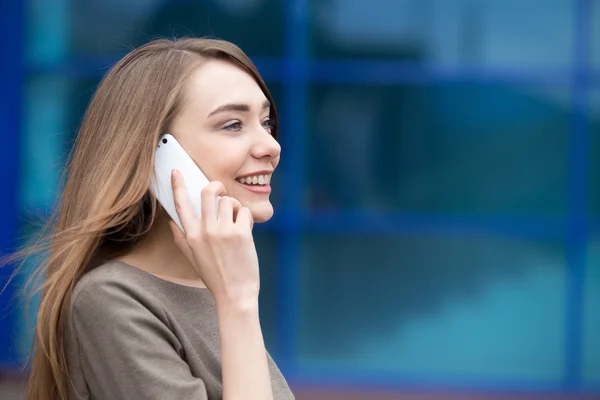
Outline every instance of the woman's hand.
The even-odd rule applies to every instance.
[[[240,305],[248,304],[252,306],[257,302],[260,285],[258,260],[252,234],[253,220],[250,210],[242,206],[236,199],[226,196],[224,185],[216,180],[212,182],[201,191],[201,217],[196,216],[190,205],[182,175],[175,169],[172,173],[172,184],[176,209],[184,230],[185,234],[171,220],[171,226],[176,244],[186,256],[215,299],[217,305],[224,302]],[[221,196],[217,213],[216,206],[217,196]]]
[[[259,270],[257,255],[252,236],[253,219],[249,209],[242,207],[238,201],[226,195],[223,184],[219,182],[212,182],[201,192],[201,217],[196,216],[189,203],[182,175],[176,170],[172,174],[175,206],[185,232],[184,235],[175,223],[171,223],[175,241],[184,253],[214,297],[217,310],[222,363],[223,400],[272,400],[273,396],[266,351],[258,314]],[[217,213],[216,199],[220,195],[220,199]]]

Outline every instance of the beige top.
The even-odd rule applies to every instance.
[[[69,372],[74,385],[69,398],[105,400],[135,399],[156,400],[183,399],[214,400],[222,398],[222,388],[219,333],[214,299],[207,289],[184,286],[161,279],[134,267],[113,261],[101,266],[86,274],[75,286],[72,303],[72,323],[67,342]],[[293,400],[294,396],[272,358],[268,355],[274,399],[281,400]]]

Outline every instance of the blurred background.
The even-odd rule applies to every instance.
[[[269,86],[280,112],[283,159],[274,183],[275,219],[255,229],[262,274],[261,314],[267,346],[300,399],[511,399],[600,398],[600,66],[600,0],[127,0],[0,0],[0,252],[9,252],[33,234],[55,203],[61,169],[91,95],[108,68],[129,50],[156,37],[214,36],[235,42],[253,59]],[[20,398],[20,381],[32,335],[23,296],[18,292],[27,272],[0,295],[0,399]],[[0,283],[3,287],[12,269],[0,269]]]

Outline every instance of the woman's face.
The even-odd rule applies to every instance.
[[[182,110],[172,123],[170,133],[174,135],[210,181],[218,180],[224,184],[228,195],[239,200],[242,205],[249,208],[256,222],[266,222],[273,214],[273,208],[269,199],[271,191],[270,183],[271,175],[279,163],[280,153],[280,146],[271,134],[270,106],[265,95],[252,77],[247,73],[234,65],[224,61],[210,60],[194,73],[189,81]]]

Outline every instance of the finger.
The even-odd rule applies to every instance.
[[[176,211],[181,222],[184,231],[189,232],[197,222],[197,218],[192,209],[188,196],[183,176],[178,170],[173,170],[171,176],[174,200]]]
[[[241,207],[238,212],[237,218],[236,221],[236,225],[239,225],[243,227],[249,227],[251,231],[252,230],[254,222],[251,212],[248,207]]]
[[[219,208],[218,217],[220,221],[235,222],[239,211],[242,206],[240,202],[236,199],[228,196],[223,196],[220,201],[226,200],[226,207],[227,208],[223,209],[220,202]]]
[[[219,222],[233,222],[233,205],[234,199],[228,196],[222,196],[219,201],[218,218]]]
[[[189,261],[193,263],[193,254],[184,234],[173,220],[169,220],[169,225],[173,234],[174,241],[177,246],[184,254]]]
[[[209,224],[216,223],[217,218],[217,214],[216,207],[217,196],[225,196],[226,194],[225,187],[221,182],[217,181],[212,181],[202,190],[201,195],[201,208],[202,218],[204,222]]]
[[[233,221],[235,222],[237,219],[239,212],[242,207],[241,203],[236,199],[234,197],[233,208]]]

